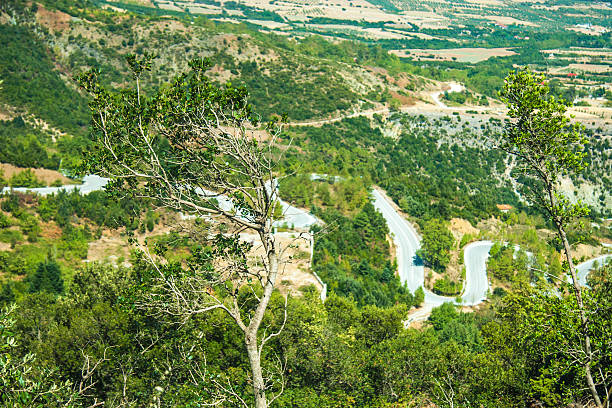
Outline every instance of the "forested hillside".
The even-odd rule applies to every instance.
[[[0,408],[5,407],[353,407],[390,408],[427,407],[608,407],[612,390],[612,269],[606,262],[612,243],[612,139],[609,5],[582,2],[445,1],[275,2],[44,0],[29,2],[11,0],[0,3]],[[483,299],[463,303],[476,261],[466,256],[469,245],[488,244],[482,263]],[[394,216],[409,225],[419,247],[411,252],[372,192],[384,192]],[[82,193],[31,188],[82,183],[91,173],[111,178]],[[526,76],[527,108],[507,109],[524,100],[499,93]],[[542,151],[547,164],[530,173],[520,160]],[[412,290],[402,271],[420,268],[425,280]],[[550,189],[550,203],[528,194],[533,185]],[[526,139],[521,126],[534,118],[542,125]],[[598,257],[587,274],[576,277],[578,264]],[[537,139],[553,127],[553,138]],[[553,180],[536,178],[549,171]]]

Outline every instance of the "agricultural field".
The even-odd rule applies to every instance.
[[[288,1],[246,0],[242,2],[206,0],[196,1],[184,1],[154,0],[139,2],[106,2],[113,6],[129,10],[135,7],[147,7],[174,12],[183,12],[195,15],[202,15],[226,17],[230,16],[239,20],[247,20],[256,15],[260,16],[259,20],[271,20],[288,23],[297,31],[319,24],[321,20],[334,21],[347,25],[354,23],[379,26],[383,31],[390,31],[393,25],[404,25],[411,30],[442,30],[469,25],[482,26],[495,26],[503,29],[512,26],[531,29],[553,27],[593,35],[604,35],[610,28],[609,18],[611,9],[607,2],[576,1],[569,5],[555,5],[548,1],[494,0],[431,1],[365,0],[321,0],[317,1],[301,0]]]
[[[472,63],[481,62],[493,57],[501,57],[515,55],[517,53],[508,48],[458,48],[454,49],[422,49],[400,50],[391,50],[390,52],[402,58],[410,58],[417,61],[452,61]]]
[[[418,62],[420,69],[413,67],[401,67],[415,73],[441,81],[455,80],[480,93],[495,98],[504,73],[513,68],[528,66],[534,70],[548,74],[570,87],[577,82],[584,86],[597,87],[610,83],[610,58],[609,53],[612,7],[608,2],[576,1],[562,3],[545,0],[427,0],[423,1],[409,0],[291,0],[287,1],[265,0],[246,0],[242,2],[209,0],[187,1],[152,0],[143,2],[123,1],[100,1],[102,5],[126,12],[172,17],[179,16],[192,20],[205,18],[218,24],[231,23],[238,27],[243,24],[262,33],[274,34],[298,41],[311,36],[319,36],[335,42],[354,41],[379,47],[403,62]],[[343,61],[362,65],[366,62],[358,56]],[[567,75],[576,73],[573,82],[566,81]]]

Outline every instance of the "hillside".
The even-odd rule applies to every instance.
[[[609,403],[612,372],[612,258],[612,65],[610,3],[575,0],[244,0],[239,2],[208,0],[8,0],[0,4],[0,407],[126,408],[131,407],[456,408],[605,408]],[[527,153],[541,172],[560,173],[559,183],[543,184],[519,170]],[[516,138],[506,103],[530,103],[519,123],[533,125]],[[561,99],[573,102],[567,114],[583,126],[572,133],[541,113],[550,107],[554,121],[564,113]],[[521,97],[507,102],[500,94],[505,78]],[[549,193],[553,204],[525,194],[534,185]],[[498,146],[501,139],[523,149],[513,156]]]
[[[435,91],[448,89],[447,80],[460,80],[468,86],[467,92],[442,94],[446,105],[477,113],[478,120],[466,122],[476,130],[460,137],[472,137],[480,132],[482,124],[501,117],[494,89],[499,88],[503,74],[521,61],[533,61],[532,39],[528,44],[509,35],[474,37],[463,45],[478,46],[479,37],[489,46],[511,41],[522,46],[513,48],[516,55],[478,62],[433,60],[420,56],[420,67],[411,62],[415,57],[399,59],[384,41],[369,43],[328,39],[308,34],[266,32],[248,22],[238,25],[227,21],[178,10],[166,15],[163,3],[129,4],[124,11],[93,2],[79,12],[70,2],[47,8],[42,4],[23,9],[9,4],[2,18],[4,22],[16,19],[17,25],[2,25],[2,38],[5,44],[21,44],[3,55],[5,84],[1,94],[3,116],[8,119],[20,116],[37,130],[22,127],[17,132],[23,135],[11,142],[24,144],[19,150],[28,151],[34,142],[24,138],[37,134],[36,144],[56,157],[55,162],[42,158],[30,164],[22,159],[6,156],[5,162],[24,167],[45,167],[58,170],[60,159],[64,169],[70,171],[79,152],[86,148],[87,142],[81,138],[87,127],[85,100],[77,90],[72,76],[91,68],[101,69],[105,83],[116,85],[124,84],[127,76],[126,54],[152,52],[158,56],[153,70],[145,80],[148,86],[158,87],[186,66],[188,59],[195,57],[209,57],[214,63],[209,75],[221,83],[228,81],[246,86],[256,110],[265,120],[286,113],[290,123],[323,123],[328,119],[340,119],[355,112],[377,112],[385,114],[391,109],[417,112],[430,111],[434,117],[443,118],[453,112],[449,109],[439,109],[432,97]],[[562,95],[583,100],[576,112],[592,130],[594,138],[593,150],[609,158],[610,112],[594,95],[605,91],[604,84],[609,75],[603,72],[592,78],[585,74],[569,83],[559,70],[559,79],[553,79],[554,89]],[[610,205],[607,160],[594,162],[584,189],[577,179],[571,187],[599,211]],[[555,28],[545,27],[537,37],[537,47],[565,47],[557,42],[551,42]],[[573,64],[572,54],[559,51],[554,63]],[[603,37],[577,33],[584,42],[594,45]],[[496,33],[501,27],[471,21],[471,24]],[[495,7],[511,12],[508,3],[497,2]],[[542,17],[549,7],[542,4],[535,15]],[[389,6],[368,4],[370,8],[382,10]],[[606,6],[602,5],[595,13],[607,14]],[[33,76],[41,85],[27,86]],[[435,39],[427,39],[429,46],[438,47]],[[368,130],[375,139],[377,124]],[[567,37],[566,44],[577,44],[576,39]],[[536,51],[539,62],[547,54]],[[458,52],[456,43],[448,53]]]

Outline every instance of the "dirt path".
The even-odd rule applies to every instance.
[[[431,112],[447,113],[449,110],[456,111],[474,111],[479,114],[494,115],[504,115],[505,109],[487,106],[488,107],[478,106],[450,107],[446,105],[440,100],[440,96],[446,91],[440,89],[440,91],[430,92],[428,94],[432,99],[434,103],[421,102],[414,105],[402,106],[397,109],[400,112],[406,113],[411,112],[420,113],[424,111]],[[287,123],[286,126],[320,126],[327,124],[338,122],[344,119],[365,116],[371,117],[376,114],[388,114],[392,110],[389,108],[379,108],[377,109],[370,109],[337,116],[332,118],[308,121]],[[454,92],[460,92],[466,88],[458,83],[451,82],[447,91]]]
[[[378,114],[389,113],[390,108],[383,108],[379,109],[372,109],[351,113],[353,114],[347,114],[332,118],[313,121],[287,123],[286,126],[320,126],[326,124],[337,122],[347,118],[352,118],[362,116],[373,116],[374,114]]]

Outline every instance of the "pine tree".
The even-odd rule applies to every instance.
[[[59,265],[54,261],[39,262],[36,272],[30,282],[30,287],[29,289],[31,293],[42,292],[47,292],[57,294],[63,293],[64,289],[64,285]]]

